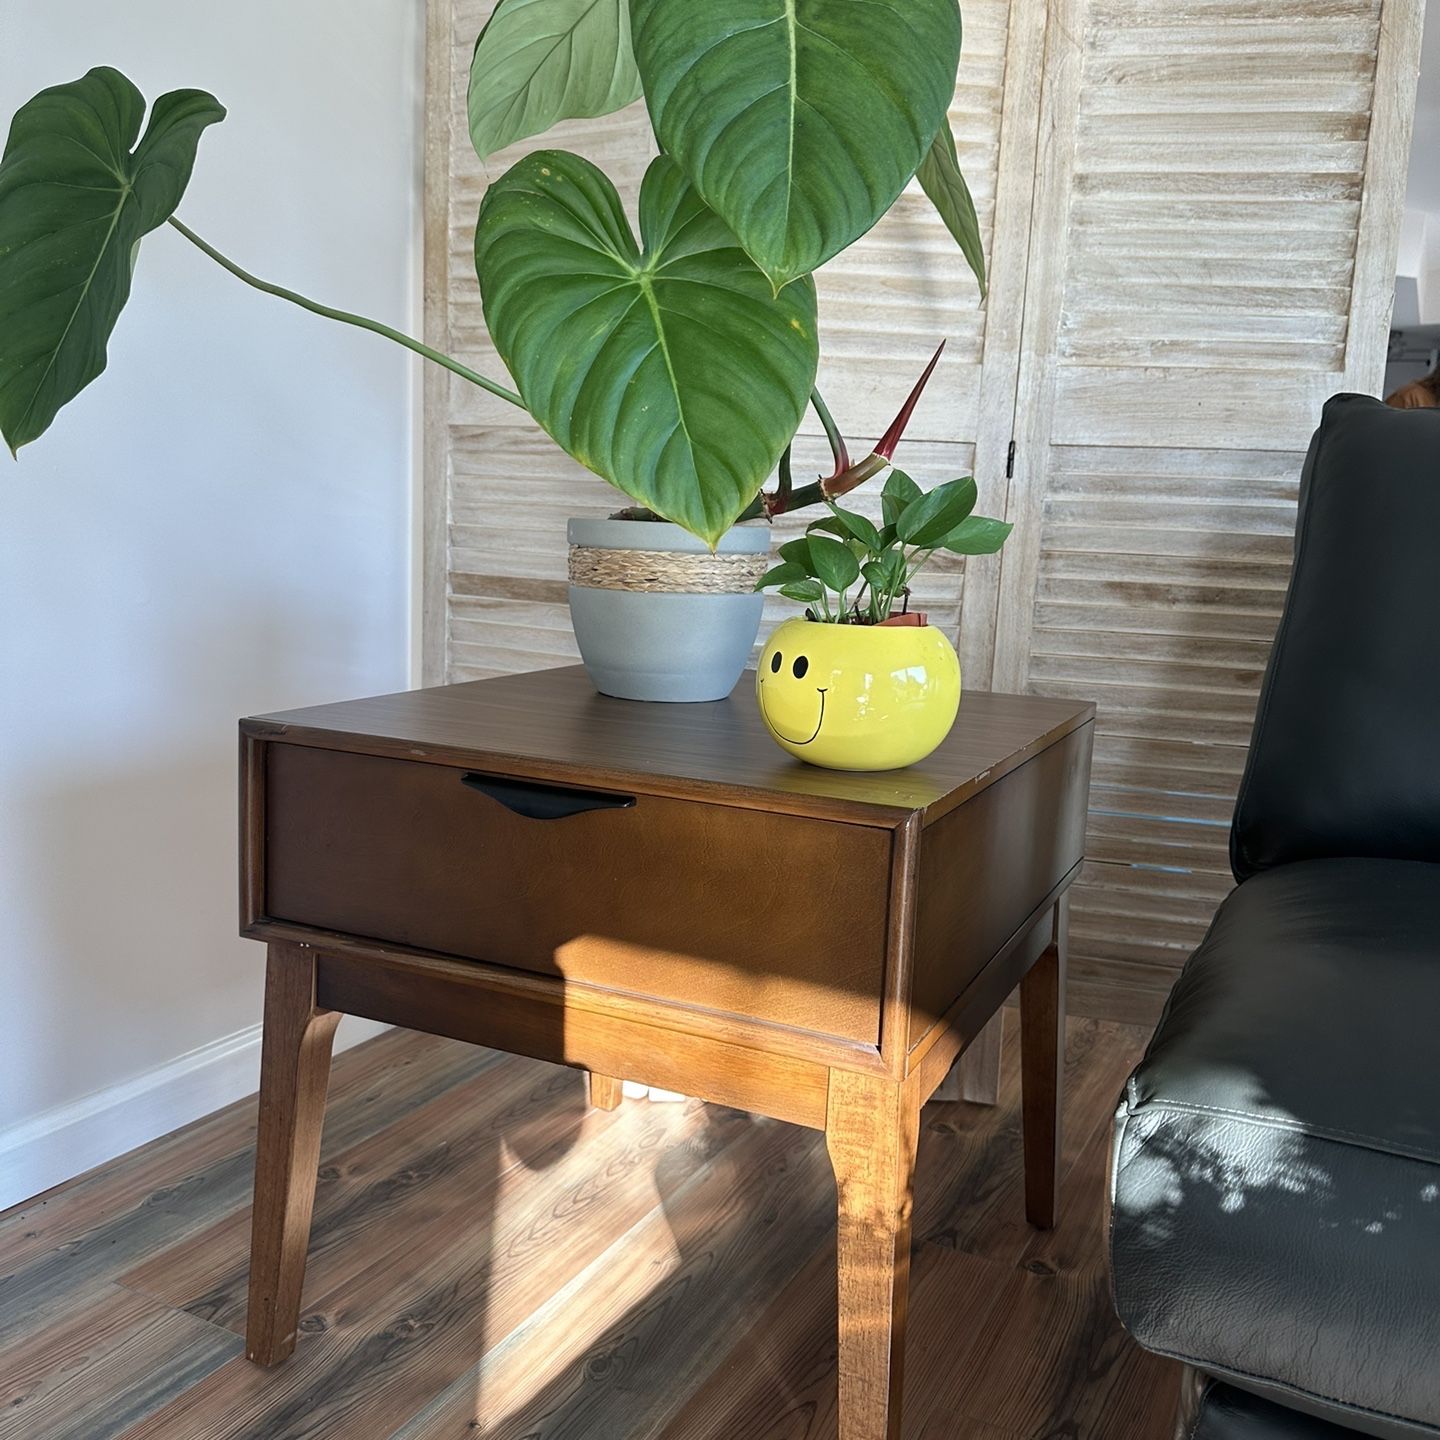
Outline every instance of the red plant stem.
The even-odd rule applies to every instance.
[[[872,453],[837,475],[821,479],[812,484],[793,489],[786,504],[777,506],[778,495],[763,496],[764,513],[770,517],[837,498],[853,490],[888,467],[890,462],[876,453]]]
[[[942,340],[927,366],[892,424],[875,448],[875,453],[887,460],[891,459],[915,408],[945,348],[946,341]]]

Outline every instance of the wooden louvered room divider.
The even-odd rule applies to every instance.
[[[987,302],[917,186],[869,236],[819,273],[823,392],[857,449],[879,433],[941,337],[949,347],[898,459],[925,484],[974,472],[984,513],[1007,515],[1018,527],[1003,556],[929,566],[917,601],[958,640],[967,686],[1093,697],[1099,706],[1088,864],[1072,903],[1072,1004],[1114,1018],[1150,1019],[1230,882],[1224,841],[1261,675],[1286,585],[1299,465],[1323,400],[1338,389],[1376,390],[1382,374],[1424,6],[1411,0],[962,0],[966,41],[951,119],[982,223],[992,280]],[[570,460],[517,411],[433,368],[425,380],[424,673],[431,683],[574,662],[565,600],[566,518],[613,511],[615,492]],[[492,0],[429,0],[426,340],[493,374],[501,371],[485,333],[472,257],[473,224],[483,188],[536,141],[480,164],[467,141],[465,92],[470,54]],[[605,167],[631,205],[653,146],[641,105],[614,117],[562,125],[542,142],[576,150]],[[813,426],[797,448],[797,477],[822,467],[825,446]],[[777,542],[803,528],[804,514],[778,523]],[[794,608],[771,601],[766,629]],[[859,491],[856,507],[878,513],[878,499]]]

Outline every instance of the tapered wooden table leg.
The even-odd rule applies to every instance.
[[[1065,1008],[1066,937],[1068,898],[1063,898],[1055,905],[1052,942],[1023,978],[1020,986],[1022,1087],[1026,1212],[1029,1223],[1043,1229],[1054,1228],[1058,1208],[1061,1141],[1061,1117],[1066,1025]]]
[[[591,1107],[606,1111],[614,1111],[620,1104],[622,1099],[623,1081],[617,1077],[603,1075],[592,1072],[589,1075],[589,1098]]]
[[[825,1135],[838,1186],[839,1440],[900,1440],[905,1320],[908,1296],[914,1170],[918,1136],[919,1107],[913,1088],[884,1078],[831,1070]]]
[[[333,1038],[340,1014],[317,1009],[315,1002],[315,953],[307,947],[275,943],[268,946],[246,1342],[247,1358],[269,1366],[287,1358],[294,1350],[312,1212]]]

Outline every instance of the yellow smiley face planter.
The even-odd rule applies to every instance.
[[[803,761],[827,768],[858,771],[879,771],[906,767],[928,756],[950,732],[958,710],[962,682],[957,654],[943,633],[931,626],[865,626],[830,624],[792,618],[776,628],[763,651],[757,673],[757,699],[766,728],[781,747]]]

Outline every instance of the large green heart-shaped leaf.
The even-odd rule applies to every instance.
[[[481,206],[476,235],[476,262],[489,331],[531,414],[568,453],[639,502],[713,544],[750,504],[799,426],[813,385],[818,363],[815,291],[808,279],[777,296],[722,221],[704,205],[674,161],[662,156],[651,163],[640,190],[638,246],[613,185],[593,164],[569,152],[540,151],[522,160],[490,187]]]
[[[138,89],[120,72],[102,66],[77,81],[42,91],[16,113],[0,167],[0,430],[13,453],[47,429],[57,412],[105,369],[107,341],[128,298],[138,242],[173,213],[189,181],[201,132],[226,114],[211,94],[193,90],[172,92],[155,101],[147,132],[134,151],[146,105]]]
[[[813,270],[870,229],[891,206],[924,159],[953,99],[962,33],[956,0],[630,0],[635,52],[654,129],[663,148],[677,159],[707,203],[721,215],[777,288]]]
[[[478,38],[471,66],[468,95],[469,128],[474,147],[482,160],[514,142],[543,132],[562,119],[602,116],[622,108],[641,97],[641,85],[631,46],[628,0],[502,0]]]

